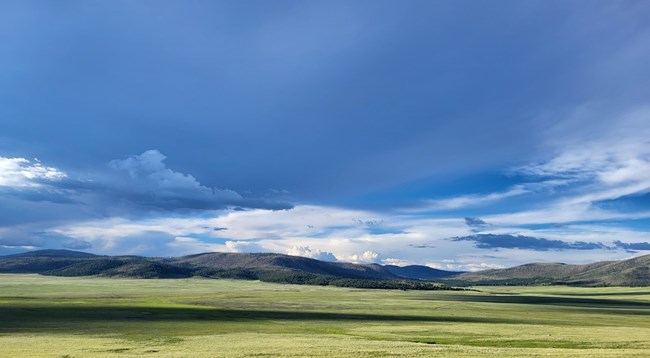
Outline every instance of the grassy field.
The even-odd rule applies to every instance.
[[[477,291],[405,291],[352,289],[329,287],[282,285],[259,282],[201,279],[151,280],[104,278],[68,278],[31,275],[0,275],[0,357],[7,357],[256,357],[290,356],[337,357],[383,357],[477,356],[647,357],[650,347],[650,288],[498,287],[479,287]]]

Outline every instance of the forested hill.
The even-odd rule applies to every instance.
[[[605,261],[582,265],[572,265],[560,263],[534,263],[502,269],[498,269],[464,273],[447,279],[445,282],[467,285],[498,285],[561,284],[585,286],[650,286],[650,254],[620,261]]]
[[[41,250],[14,255],[0,256],[0,273],[36,273],[45,275],[68,276],[108,276],[150,278],[187,278],[192,276],[258,280],[283,283],[312,284],[375,288],[439,289],[442,285],[421,281],[422,277],[446,277],[457,273],[419,266],[411,271],[405,268],[396,269],[375,264],[363,265],[348,263],[321,261],[303,257],[269,253],[206,253],[175,258],[154,258],[135,256],[99,256],[81,252],[65,250]]]
[[[261,280],[269,282],[347,286],[354,287],[397,288],[431,288],[432,281],[450,285],[515,285],[560,284],[590,286],[650,286],[650,255],[619,261],[606,261],[583,265],[572,265],[560,263],[534,263],[508,268],[465,273],[440,270],[416,265],[402,267],[389,265],[368,264],[364,265],[348,263],[321,261],[309,258],[271,253],[207,253],[171,258],[155,258],[136,256],[100,256],[82,252],[65,250],[41,250],[0,257],[0,273],[33,273],[63,276],[109,276],[151,278],[183,278],[197,276],[206,277]]]

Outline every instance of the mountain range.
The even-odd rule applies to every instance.
[[[156,258],[136,256],[101,256],[83,252],[64,250],[40,250],[0,257],[0,273],[32,273],[61,276],[109,276],[145,278],[185,278],[194,276],[220,278],[247,279],[284,283],[311,284],[371,288],[438,289],[442,287],[478,285],[541,285],[562,284],[588,286],[650,286],[650,255],[619,261],[605,261],[582,265],[572,265],[560,263],[534,263],[508,268],[469,272],[455,272],[435,269],[427,266],[414,265],[401,267],[392,265],[360,264],[322,261],[309,258],[272,253],[224,253],[214,252],[171,258]]]
[[[171,258],[155,258],[136,256],[100,256],[82,252],[66,250],[40,250],[0,257],[0,273],[34,273],[59,276],[108,276],[144,278],[184,278],[196,276],[203,277],[245,279],[284,283],[328,285],[369,288],[438,289],[444,286],[430,281],[458,274],[458,272],[445,271],[417,265],[404,267],[369,264],[364,265],[348,263],[321,261],[309,258],[271,253],[226,253],[214,252]]]

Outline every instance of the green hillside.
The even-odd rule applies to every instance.
[[[0,257],[0,273],[33,273],[56,276],[94,276],[144,278],[186,278],[194,276],[212,278],[224,278],[250,280],[259,280],[267,282],[366,288],[432,290],[452,288],[440,284],[421,281],[414,277],[394,274],[380,265],[363,265],[321,261],[303,257],[265,253],[244,254],[240,253],[208,253],[172,258],[151,258],[135,256],[100,256],[65,250],[44,250]]]
[[[205,253],[174,258],[154,258],[135,256],[100,256],[68,250],[40,250],[16,255],[0,256],[0,273],[33,273],[58,276],[94,276],[148,278],[179,278],[198,277],[258,280],[269,282],[369,288],[440,289],[440,285],[430,283],[434,281],[447,285],[463,286],[476,285],[557,285],[598,286],[650,286],[650,255],[619,261],[607,261],[581,265],[574,265],[559,263],[534,263],[508,268],[464,273],[445,271],[417,265],[403,267],[373,264],[364,265],[348,263],[321,261],[309,258],[271,253]]]
[[[650,254],[626,260],[598,262],[584,265],[573,265],[558,263],[534,263],[508,268],[465,273],[444,280],[449,283],[479,285],[520,285],[543,284],[562,284],[586,286],[650,286]]]

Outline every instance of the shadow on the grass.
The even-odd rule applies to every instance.
[[[579,293],[553,293],[553,295],[562,296],[587,296],[585,297],[592,296],[646,296],[650,296],[650,292],[607,292],[585,293]]]
[[[78,332],[84,326],[101,327],[111,324],[144,324],[156,322],[162,322],[171,324],[193,322],[271,322],[282,321],[305,322],[377,322],[464,323],[507,324],[549,324],[543,317],[532,322],[530,318],[502,317],[487,317],[478,311],[473,314],[455,316],[442,314],[432,310],[430,315],[422,314],[415,315],[393,314],[386,310],[373,313],[274,310],[264,309],[234,309],[202,306],[188,307],[151,307],[143,306],[77,305],[69,303],[61,304],[34,303],[32,299],[21,302],[17,301],[0,305],[0,333],[15,332],[44,332],[56,330],[58,332]],[[540,308],[562,306],[577,310],[600,314],[621,314],[650,315],[650,302],[640,302],[612,299],[552,296],[502,295],[448,295],[422,295],[416,298],[426,305],[426,300],[440,300],[452,302],[468,302],[539,305]]]
[[[611,309],[636,309],[642,314],[650,314],[650,302],[611,299],[572,297],[543,296],[521,295],[445,295],[437,296],[433,295],[425,296],[418,296],[417,299],[426,300],[435,300],[469,302],[501,303],[512,304],[528,304],[560,306],[568,306],[586,308]]]
[[[68,323],[82,322],[86,325],[94,323],[111,322],[154,322],[158,321],[175,322],[200,321],[228,322],[281,321],[330,321],[389,322],[393,321],[408,322],[446,322],[489,323],[506,323],[515,324],[524,322],[516,319],[456,316],[451,317],[447,316],[403,315],[353,313],[277,311],[273,310],[248,310],[213,308],[135,307],[89,306],[61,306],[3,305],[0,309],[0,331],[33,331],[46,330],[55,326],[58,330],[65,329]]]

